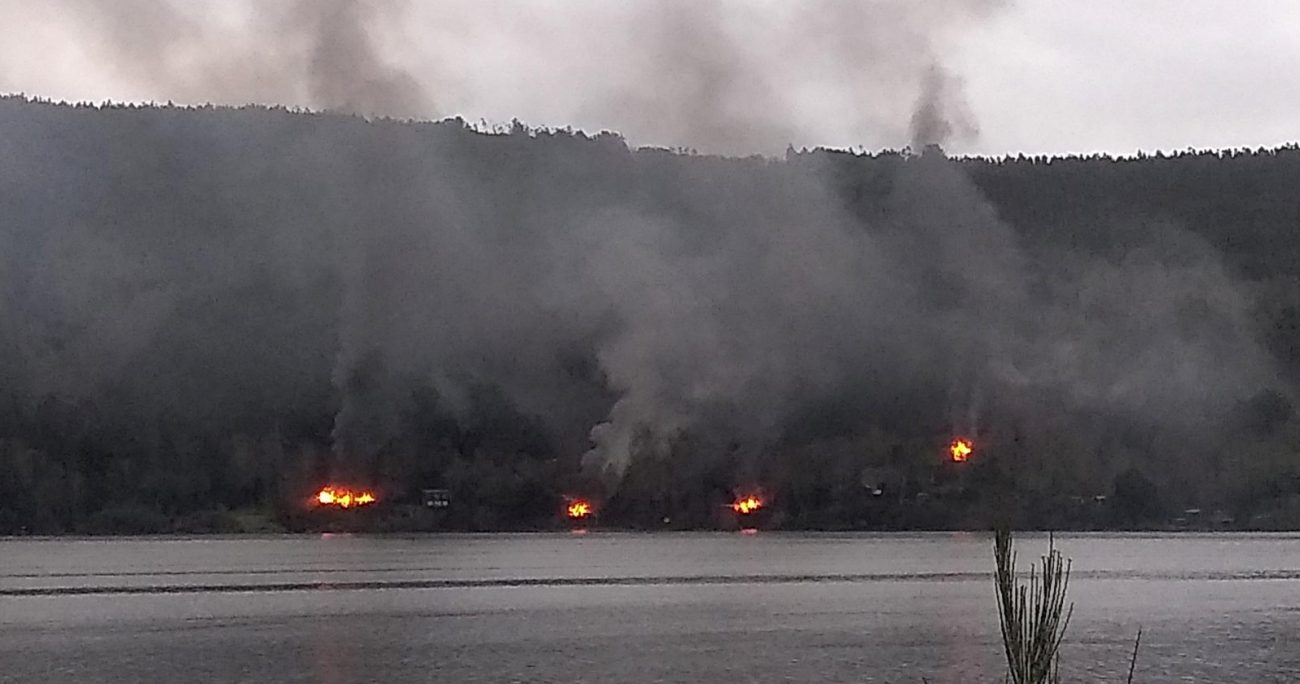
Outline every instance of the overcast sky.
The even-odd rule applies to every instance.
[[[0,90],[63,100],[267,103],[326,108],[359,101],[368,112],[437,119],[448,116],[622,132],[635,144],[682,146],[729,153],[778,152],[787,144],[877,148],[907,145],[909,121],[930,69],[941,69],[956,130],[946,147],[961,154],[1048,153],[1279,145],[1300,139],[1300,6],[1296,0],[870,0],[784,2],[780,0],[363,0],[359,10],[340,0],[0,0]],[[340,81],[337,73],[321,74],[322,68],[364,70]],[[322,7],[335,7],[330,17],[307,17]]]

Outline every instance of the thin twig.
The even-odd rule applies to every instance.
[[[1142,629],[1140,626],[1136,637],[1127,678],[1127,684],[1132,684],[1138,652],[1142,634]]]

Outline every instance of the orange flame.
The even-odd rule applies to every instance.
[[[378,501],[373,492],[366,490],[353,490],[341,487],[324,487],[313,498],[314,503],[323,506],[334,506],[345,509],[367,505]]]
[[[753,495],[749,495],[738,499],[731,506],[735,512],[746,515],[754,512],[762,508],[765,503],[758,497]]]
[[[569,503],[566,508],[566,513],[569,518],[575,520],[588,518],[592,515],[593,509],[589,501],[578,499]]]
[[[960,437],[953,440],[949,447],[949,452],[951,460],[957,463],[966,462],[973,452],[973,446],[970,440]]]

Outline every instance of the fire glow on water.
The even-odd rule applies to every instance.
[[[366,490],[356,490],[340,487],[325,487],[320,490],[313,499],[316,504],[323,506],[334,506],[345,509],[362,506],[374,503],[377,499],[373,492]]]

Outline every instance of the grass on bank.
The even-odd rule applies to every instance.
[[[994,553],[996,566],[995,584],[1002,640],[1008,669],[1005,681],[1011,684],[1058,684],[1062,681],[1060,673],[1060,648],[1073,613],[1074,604],[1066,602],[1072,563],[1049,541],[1048,553],[1040,558],[1039,563],[1031,566],[1028,583],[1023,583],[1016,578],[1017,558],[1010,529],[1000,528],[995,532]],[[1128,668],[1127,683],[1132,684],[1142,633],[1139,628]]]
[[[1073,612],[1073,604],[1065,605],[1071,565],[1052,544],[1047,554],[1040,559],[1041,567],[1032,565],[1028,584],[1022,584],[1016,577],[1016,556],[1010,531],[1004,528],[996,531],[994,544],[996,567],[995,582],[1002,639],[1008,667],[1007,681],[1013,684],[1044,684],[1060,682],[1059,661],[1059,648]]]

